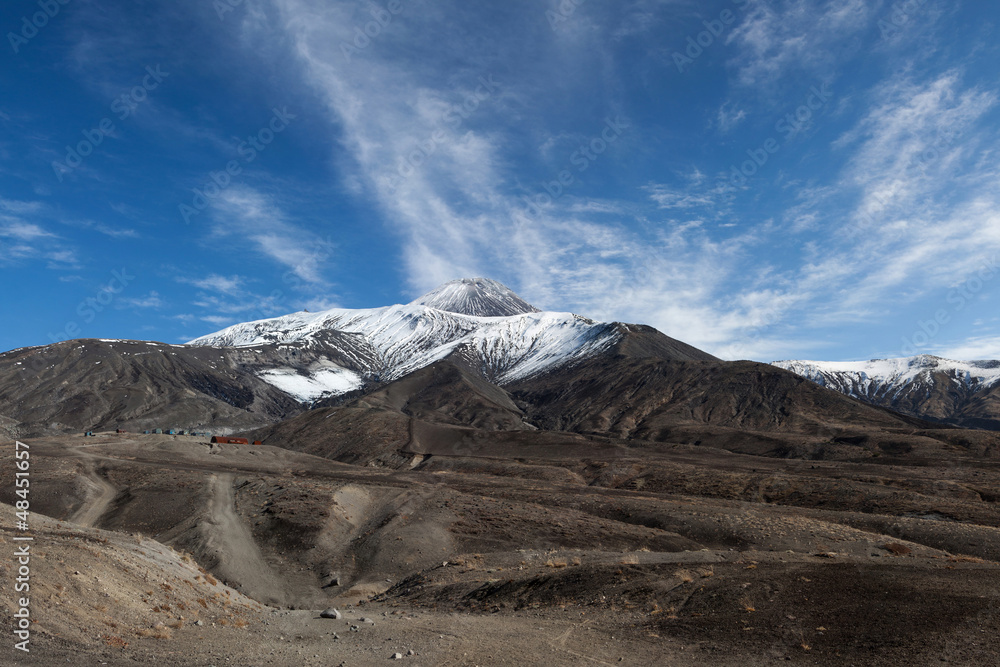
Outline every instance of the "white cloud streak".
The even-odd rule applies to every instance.
[[[858,48],[858,44],[851,38],[861,30],[874,26],[876,5],[866,0],[778,0],[774,2],[756,2],[748,15],[726,38],[727,43],[738,47],[740,54],[731,61],[740,82],[746,86],[769,86],[793,71],[816,72],[831,68],[837,60],[837,55],[847,49]]]
[[[304,78],[322,98],[349,158],[338,160],[344,182],[378,204],[389,227],[400,236],[405,274],[415,293],[459,276],[489,275],[505,281],[541,307],[568,307],[593,317],[650,323],[669,334],[725,356],[773,358],[801,347],[805,324],[873,318],[904,284],[917,295],[959,274],[964,259],[1000,242],[995,190],[988,168],[963,169],[977,149],[975,124],[995,103],[994,93],[964,87],[957,71],[926,80],[902,79],[876,85],[870,110],[833,148],[846,166],[833,183],[811,184],[780,220],[756,220],[723,242],[707,233],[698,215],[727,204],[733,193],[697,181],[676,186],[654,183],[637,192],[677,219],[643,219],[632,214],[619,222],[589,216],[608,215],[575,194],[528,213],[520,197],[527,185],[511,167],[510,144],[529,128],[537,87],[498,76],[500,89],[476,100],[468,119],[448,123],[448,111],[471,100],[492,63],[480,53],[468,53],[466,42],[437,32],[433,50],[426,45],[425,29],[432,21],[460,20],[446,3],[429,14],[402,14],[372,43],[347,61],[341,48],[359,19],[352,4],[299,0],[274,0],[301,64]],[[854,38],[875,23],[874,7],[861,0],[839,2],[786,1],[758,4],[727,40],[740,51],[731,64],[740,85],[769,86],[796,72],[816,75],[831,70],[839,55],[857,48]],[[583,62],[596,43],[587,36],[600,28],[581,14],[549,39],[566,62]],[[803,253],[779,268],[752,257],[752,250],[792,230],[818,232]],[[914,177],[910,165],[948,129],[965,128],[961,140],[941,148],[942,157]],[[874,206],[873,201],[891,203],[891,215],[861,233],[848,234]],[[829,203],[855,192],[860,200],[844,220],[830,220]],[[257,233],[256,241],[276,260],[291,264],[291,248]],[[740,109],[723,106],[717,120],[723,131],[745,120]],[[541,139],[536,159],[549,161],[560,142]],[[527,27],[526,58],[540,45]],[[573,136],[563,128],[551,128],[548,137]],[[628,30],[652,23],[638,14]],[[967,178],[960,193],[951,185],[955,177]],[[252,206],[239,217],[255,219]]]
[[[251,241],[257,251],[281,265],[305,282],[318,285],[326,284],[322,272],[332,250],[332,243],[323,240],[287,221],[286,216],[271,196],[244,185],[235,185],[225,190],[211,202],[215,224],[212,231],[214,236],[243,238]]]
[[[1000,201],[995,186],[997,170],[976,168],[974,157],[987,139],[976,123],[996,104],[997,94],[972,88],[963,89],[957,72],[950,72],[922,84],[907,80],[884,86],[872,110],[833,146],[841,151],[852,150],[836,193],[857,192],[859,196],[854,212],[832,236],[840,241],[840,248],[817,250],[814,262],[806,266],[799,284],[815,290],[824,285],[852,284],[850,292],[839,295],[829,317],[836,319],[888,299],[899,299],[899,287],[906,286],[911,298],[954,280],[979,260],[1000,248]],[[826,203],[821,195],[813,201],[818,212]]]
[[[597,223],[583,217],[589,206],[570,196],[529,214],[512,184],[517,177],[508,170],[504,134],[497,129],[509,121],[509,116],[497,117],[498,109],[521,101],[530,93],[516,82],[497,77],[499,90],[486,93],[480,82],[491,73],[471,67],[453,69],[459,44],[437,43],[439,56],[448,59],[451,74],[445,83],[427,74],[434,64],[411,58],[404,62],[394,57],[398,51],[420,52],[421,16],[403,14],[379,39],[347,62],[339,45],[348,38],[354,17],[343,5],[300,0],[277,0],[308,81],[323,97],[358,168],[344,179],[359,177],[362,188],[376,199],[395,231],[401,234],[406,274],[415,293],[460,276],[489,275],[503,279],[542,307],[570,307],[586,314],[652,323],[670,334],[709,347],[731,339],[752,319],[753,306],[741,304],[744,297],[721,299],[717,291],[731,277],[743,238],[718,246],[691,225],[675,236],[675,229],[651,239],[616,223]],[[655,187],[650,194],[664,206],[706,205],[712,192],[687,200]],[[433,150],[417,167],[404,161],[429,137],[437,136]],[[468,120],[457,124],[447,112],[465,103],[474,108]],[[575,43],[570,48],[588,49],[588,45]],[[627,290],[625,298],[614,290]]]

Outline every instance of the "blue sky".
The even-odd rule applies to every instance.
[[[86,0],[10,0],[0,10],[4,38],[0,118],[0,274],[3,281],[0,350],[81,336],[184,341],[234,323],[305,309],[369,307],[407,301],[449,279],[483,275],[503,281],[540,308],[572,311],[598,319],[646,323],[724,358],[848,360],[930,353],[959,358],[1000,358],[1000,38],[996,2],[760,0],[581,0],[474,3],[439,0],[177,0],[159,3]]]

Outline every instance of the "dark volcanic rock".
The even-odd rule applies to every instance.
[[[19,349],[0,355],[0,405],[6,417],[19,423],[18,430],[24,435],[73,430],[204,428],[244,429],[269,423],[300,412],[302,408],[294,399],[256,377],[244,361],[247,351],[189,347],[139,341],[107,341],[82,339],[41,347]]]

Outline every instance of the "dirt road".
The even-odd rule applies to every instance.
[[[87,500],[70,518],[71,521],[86,527],[94,527],[100,518],[117,495],[117,489],[98,474],[92,465],[85,478],[94,491],[94,495]]]
[[[284,604],[286,596],[283,586],[263,557],[246,524],[236,511],[234,505],[233,474],[218,474],[211,476],[212,498],[206,518],[198,525],[204,535],[205,552],[218,560],[218,565],[215,570],[219,576],[245,594],[269,604]]]

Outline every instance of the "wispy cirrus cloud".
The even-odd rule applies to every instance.
[[[44,239],[49,240],[58,238],[58,236],[44,228],[37,221],[44,210],[44,205],[40,202],[32,202],[0,198],[0,238],[6,241],[5,245],[14,243],[14,248],[8,248],[8,253],[13,252],[21,254],[36,254],[40,252],[28,242],[35,242]]]
[[[33,202],[0,198],[0,209],[10,214],[17,215],[27,215],[39,213],[43,210],[44,206],[41,202]]]
[[[988,337],[974,337],[959,343],[953,343],[949,345],[940,346],[935,349],[937,356],[959,360],[993,360],[1000,359],[1000,336],[992,336]]]
[[[228,276],[212,273],[202,276],[182,276],[175,279],[179,283],[193,286],[201,291],[188,302],[214,315],[204,315],[183,314],[177,317],[186,324],[198,319],[214,324],[219,317],[231,324],[235,321],[236,316],[249,314],[255,318],[265,317],[280,314],[287,311],[288,307],[277,294],[264,295],[256,293],[251,288],[246,278],[238,275]]]
[[[150,292],[146,295],[141,297],[120,297],[115,301],[116,307],[121,308],[154,309],[158,309],[166,305],[160,294],[155,290]]]
[[[49,269],[59,271],[79,268],[81,264],[78,250],[67,243],[64,238],[48,229],[45,206],[38,202],[0,200],[0,259],[0,263],[13,264],[29,261],[37,262]]]
[[[710,179],[696,167],[679,178],[679,183],[675,185],[661,184],[656,183],[647,185],[642,188],[660,209],[674,209],[678,210],[701,209],[712,215],[719,215],[727,209],[733,198],[733,188],[724,181],[715,181]]]
[[[96,226],[91,221],[82,224],[66,219],[60,209],[41,201],[12,200],[0,198],[0,262],[11,264],[33,262],[50,270],[60,271],[81,269],[84,265],[85,253],[61,227],[89,227]]]
[[[906,79],[883,85],[870,112],[834,143],[834,148],[849,155],[837,189],[825,189],[798,213],[830,219],[819,212],[837,195],[857,193],[853,210],[833,233],[834,245],[815,252],[815,262],[806,265],[801,283],[815,288],[852,281],[852,289],[838,296],[830,312],[834,318],[865,310],[870,305],[899,298],[897,287],[906,284],[909,299],[962,275],[979,258],[1000,249],[1000,199],[993,184],[1000,171],[975,159],[975,154],[1000,148],[987,129],[976,124],[997,104],[997,92],[963,86],[959,72],[951,71],[923,82]]]
[[[736,71],[739,82],[745,86],[769,86],[792,72],[817,73],[832,70],[842,55],[861,48],[861,43],[856,38],[859,33],[876,25],[878,4],[862,0],[831,1],[827,0],[779,0],[775,2],[755,2],[744,20],[726,37],[727,44],[736,46],[740,52],[730,62]]]
[[[612,178],[605,164],[619,166],[651,145],[667,145],[666,131],[645,119],[630,138],[588,163],[587,188],[552,188],[572,149],[591,140],[579,110],[571,121],[553,112],[548,92],[569,98],[610,100],[593,118],[628,109],[618,88],[619,45],[635,39],[634,50],[649,49],[648,30],[680,10],[668,3],[648,3],[606,21],[605,8],[579,9],[554,33],[539,13],[502,26],[516,36],[500,56],[468,42],[482,20],[443,2],[428,13],[403,13],[366,48],[346,60],[341,48],[362,15],[355,5],[311,0],[274,0],[304,79],[324,102],[337,144],[337,175],[353,194],[377,206],[383,226],[398,237],[403,273],[414,293],[462,275],[490,275],[508,282],[540,307],[570,308],[595,317],[640,321],[724,355],[768,358],[819,345],[807,330],[817,322],[877,321],[905,283],[909,296],[931,289],[960,267],[959,253],[975,251],[963,234],[992,242],[988,166],[968,167],[981,137],[973,127],[993,107],[992,92],[963,84],[958,71],[907,76],[886,72],[844,94],[826,124],[846,130],[835,143],[818,130],[810,150],[825,157],[802,178],[793,144],[781,144],[772,183],[761,179],[737,193],[717,177],[736,154],[753,153],[774,132],[775,102],[794,80],[797,104],[802,81],[837,80],[841,63],[852,60],[876,31],[878,3],[796,0],[754,4],[716,49],[730,48],[729,81],[697,121],[719,140],[736,146],[720,161],[690,159],[686,167],[670,153],[668,168],[622,195],[602,196],[602,180]],[[932,128],[966,126],[970,132],[926,174],[903,184],[905,157],[938,141]],[[897,208],[874,232],[852,233],[876,194]],[[550,200],[532,210],[522,198],[547,192]],[[497,90],[476,92],[482,77],[496,74]],[[451,37],[431,29],[443,19],[456,28]],[[935,261],[933,247],[952,250],[947,262]],[[957,176],[965,178],[962,188],[936,187]],[[276,240],[268,252],[277,259],[288,249]]]
[[[724,133],[730,132],[747,118],[747,112],[744,108],[739,108],[732,102],[727,101],[719,109],[716,120],[716,124],[719,130]]]
[[[22,222],[15,219],[4,222],[0,222],[0,237],[16,239],[22,241],[30,241],[43,238],[55,238],[56,235],[43,229],[38,225],[31,223]]]
[[[953,187],[951,179],[966,172],[971,154],[977,147],[977,139],[969,134],[974,124],[997,104],[997,93],[975,87],[962,88],[961,71],[951,70],[930,81],[915,81],[908,76],[883,87],[875,106],[858,125],[835,142],[834,148],[856,147],[845,175],[849,184],[860,188],[864,191],[859,213],[869,216],[930,201],[943,190]]]
[[[322,272],[333,248],[332,244],[290,222],[273,197],[246,185],[236,185],[227,189],[211,202],[214,222],[212,233],[216,237],[230,237],[249,240],[256,251],[281,265],[307,283],[325,284]]]
[[[245,280],[243,277],[236,275],[228,277],[212,273],[206,276],[198,278],[186,277],[179,277],[176,281],[191,285],[207,291],[212,291],[232,295],[243,291]]]
[[[348,172],[379,204],[391,228],[400,235],[407,277],[416,293],[462,275],[492,275],[504,279],[540,305],[654,323],[673,335],[711,346],[732,336],[753,317],[737,300],[721,300],[717,292],[732,278],[743,236],[718,245],[691,225],[670,225],[671,233],[637,232],[633,224],[591,218],[606,213],[573,196],[562,197],[538,211],[525,210],[523,176],[510,170],[512,140],[519,130],[509,120],[528,113],[535,82],[497,75],[498,90],[488,91],[481,86],[491,64],[461,52],[465,43],[438,34],[432,50],[424,40],[424,23],[439,16],[401,15],[379,40],[348,62],[337,45],[348,37],[354,16],[345,5],[298,0],[277,0],[308,82],[322,95],[358,170]],[[648,193],[660,207],[681,209],[709,205],[723,194],[699,183],[700,192],[686,194],[651,185]],[[529,45],[543,47],[554,40],[547,25],[541,21],[527,28]],[[414,169],[406,161],[427,137],[436,137],[433,148]],[[554,45],[582,53],[592,47],[559,31]],[[565,136],[584,146],[592,137],[554,127],[551,136]],[[545,161],[558,154],[554,144],[539,142],[542,147],[531,159]],[[460,124],[449,111],[467,104],[474,109]],[[609,286],[620,286],[629,296],[615,299]],[[435,74],[446,62],[451,75],[443,79]],[[399,52],[422,54],[401,62]],[[593,132],[600,133],[604,122],[599,115]],[[544,31],[531,43],[531,31]]]
[[[78,269],[83,265],[77,250],[65,249],[63,250],[50,250],[39,253],[41,257],[45,259],[47,268],[57,270]]]

